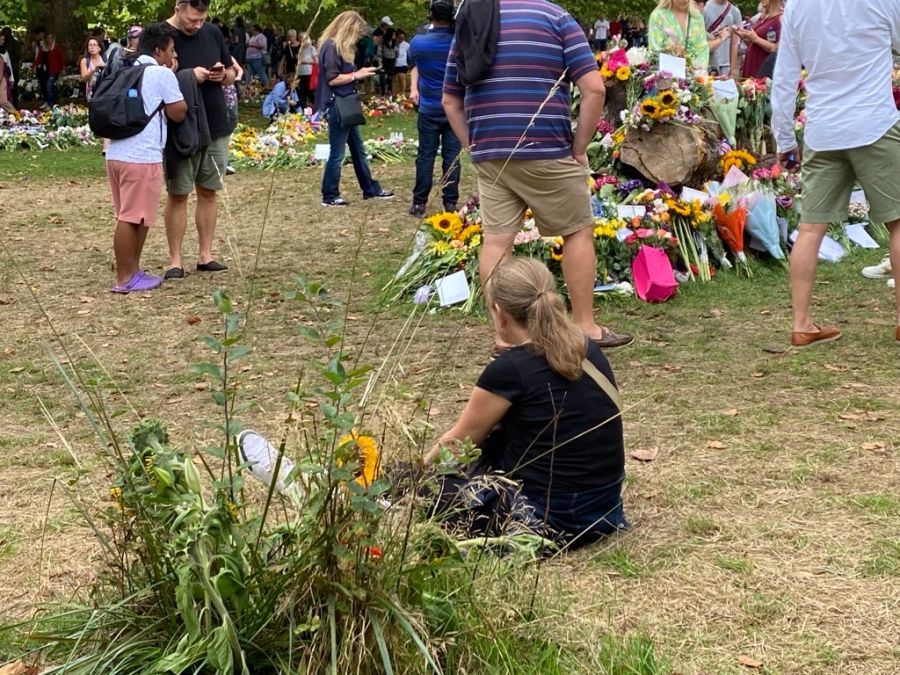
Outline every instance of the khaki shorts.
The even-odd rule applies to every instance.
[[[156,223],[163,183],[163,163],[141,164],[107,159],[106,166],[117,221],[138,225],[151,226]]]
[[[195,155],[180,160],[177,167],[177,176],[173,179],[167,179],[166,186],[168,193],[178,195],[187,195],[193,192],[195,185],[209,190],[218,191],[224,188],[223,181],[228,161],[228,148],[231,136],[225,136],[212,140],[210,146]]]
[[[862,186],[869,204],[871,219],[876,222],[888,223],[900,220],[900,122],[876,142],[870,145],[846,150],[824,151],[813,151],[807,145],[804,149],[802,173],[805,194],[802,203],[802,221],[813,224],[824,224],[847,221],[850,197],[856,181]]]
[[[589,170],[570,157],[558,159],[522,160],[488,160],[474,163],[477,179],[483,228],[486,234],[515,234],[521,229],[526,208],[532,209],[536,225],[543,236],[566,236],[595,225],[590,202]]]

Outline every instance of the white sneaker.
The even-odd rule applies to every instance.
[[[888,280],[887,284],[888,288],[893,289],[895,289],[895,279],[892,278]]]
[[[872,266],[864,267],[861,271],[862,276],[871,279],[885,279],[891,277],[891,269],[890,256],[886,254],[879,264]]]
[[[250,430],[245,430],[238,435],[237,442],[244,462],[249,464],[250,473],[268,487],[272,482],[279,452],[277,448],[257,432]],[[294,466],[289,458],[283,455],[278,478],[275,481],[275,487],[278,492],[285,495],[297,490],[299,486],[297,483],[288,483],[288,479]]]

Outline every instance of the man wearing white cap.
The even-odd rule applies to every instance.
[[[388,95],[392,93],[390,89],[395,67],[397,54],[396,43],[396,33],[393,27],[393,22],[389,16],[384,16],[381,20],[378,28],[372,33],[380,53],[382,70],[378,74],[379,92],[383,95]]]

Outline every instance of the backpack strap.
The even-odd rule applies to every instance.
[[[582,362],[582,367],[584,371],[600,388],[611,400],[619,412],[622,412],[623,407],[620,393],[608,378],[591,362],[586,357]]]

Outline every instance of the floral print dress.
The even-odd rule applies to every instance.
[[[690,14],[687,41],[685,37],[685,32],[672,11],[667,9],[658,8],[651,13],[648,26],[649,42],[649,49],[654,52],[660,52],[686,57],[689,69],[705,71],[708,67],[709,59],[709,48],[703,15],[692,11]]]

